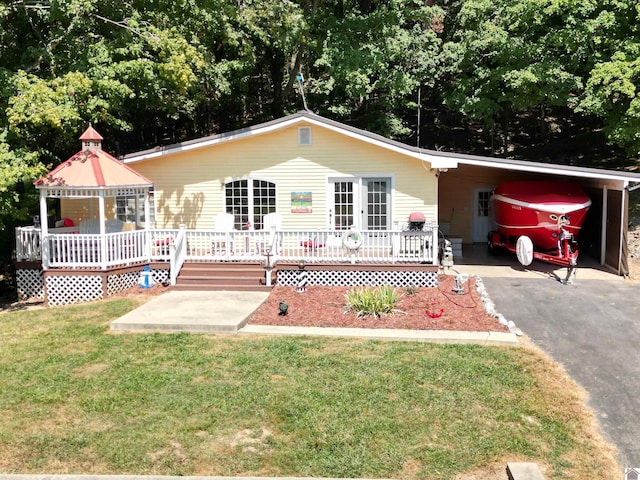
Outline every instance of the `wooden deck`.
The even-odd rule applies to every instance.
[[[207,289],[268,289],[272,284],[296,285],[303,275],[310,285],[359,285],[386,284],[402,286],[433,286],[437,284],[438,256],[438,241],[437,230],[425,232],[373,231],[357,232],[361,239],[357,248],[350,248],[343,240],[344,231],[235,231],[225,232],[206,230],[164,229],[143,230],[96,235],[53,230],[44,239],[36,228],[16,229],[16,266],[19,296],[42,298],[51,305],[90,301],[107,297],[137,284],[142,269],[150,265],[156,282],[167,283],[178,288]]]

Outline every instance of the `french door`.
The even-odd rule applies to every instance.
[[[350,177],[348,178],[333,178],[329,179],[328,206],[328,223],[331,229],[340,230],[345,230],[353,226],[358,229],[369,230],[389,230],[391,223],[391,179],[387,177]]]

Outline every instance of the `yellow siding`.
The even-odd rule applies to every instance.
[[[327,185],[329,176],[390,176],[392,180],[392,222],[405,222],[412,211],[422,211],[429,220],[437,220],[437,178],[420,161],[356,140],[322,127],[312,126],[312,146],[298,146],[298,125],[288,128],[198,150],[178,153],[129,165],[155,183],[156,220],[158,227],[176,227],[182,223],[188,228],[213,228],[215,215],[224,210],[224,182],[249,177],[271,181],[276,184],[277,210],[283,217],[283,229],[319,229],[327,227]],[[312,192],[312,213],[291,213],[291,192]]]

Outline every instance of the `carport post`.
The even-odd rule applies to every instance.
[[[628,201],[628,193],[626,188],[622,188],[621,193],[621,209],[620,216],[621,220],[620,231],[619,245],[618,266],[618,275],[628,275],[628,270],[627,272],[623,271],[623,265],[622,261],[623,253],[625,249],[623,244],[626,240],[625,232],[627,229]],[[624,263],[627,264],[628,260]]]
[[[607,207],[608,189],[605,184],[602,191],[603,198],[602,199],[601,237],[601,239],[600,265],[605,265],[606,255],[606,250],[607,216]]]

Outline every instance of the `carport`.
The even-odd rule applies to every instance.
[[[502,182],[516,180],[568,180],[580,183],[591,198],[592,205],[580,237],[581,249],[588,255],[621,276],[629,274],[627,239],[629,193],[640,186],[640,174],[629,172],[516,160],[454,154],[438,153],[453,157],[459,162],[457,168],[450,168],[439,175],[439,192],[438,205],[439,223],[442,229],[452,237],[460,237],[463,244],[486,242],[488,232],[493,228],[489,199],[496,186]]]

